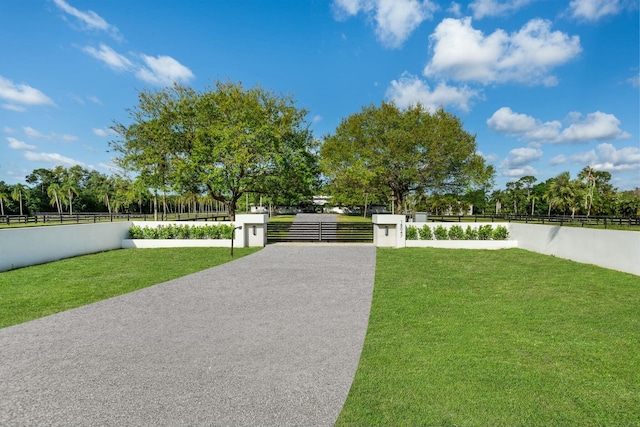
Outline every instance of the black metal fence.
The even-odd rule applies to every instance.
[[[267,239],[268,243],[286,242],[373,242],[373,225],[370,223],[303,222],[274,222],[267,225]]]
[[[609,226],[628,227],[640,227],[640,217],[587,216],[583,215],[577,215],[573,216],[567,215],[538,215],[534,216],[528,215],[522,215],[504,214],[502,215],[461,215],[457,216],[443,215],[426,215],[426,222],[512,222],[535,223],[542,224],[584,226],[604,226],[605,229]],[[416,215],[408,215],[408,221],[416,221]],[[425,222],[419,217],[417,217],[420,222]]]
[[[90,223],[137,220],[148,221],[154,220],[154,214],[122,213],[88,213],[66,214],[39,212],[32,215],[8,215],[0,216],[0,225],[25,224],[47,224],[58,223],[62,224],[69,223]],[[227,213],[202,213],[200,214],[172,214],[169,219],[176,221],[220,221],[228,219]]]

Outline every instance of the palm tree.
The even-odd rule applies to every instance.
[[[23,214],[23,204],[22,202],[23,198],[23,194],[25,189],[24,185],[20,184],[15,184],[11,193],[11,196],[14,201],[19,201],[19,210],[21,217]]]
[[[585,200],[584,199],[586,213],[587,217],[589,217],[593,204],[594,196],[596,189],[597,184],[596,177],[596,172],[591,166],[587,166],[581,170],[578,176],[579,179],[584,181],[586,187],[584,192]]]
[[[60,185],[56,183],[51,183],[47,189],[47,195],[51,198],[50,202],[51,206],[56,206],[59,215],[62,211],[59,195],[62,193]]]
[[[572,208],[572,210],[575,214],[575,198],[576,188],[573,182],[571,181],[569,172],[563,172],[550,182],[548,190],[549,195],[547,199],[551,208],[552,205],[560,209],[565,213],[568,208]]]
[[[8,201],[9,200],[7,195],[5,192],[1,191],[0,192],[0,215],[4,216],[5,215],[4,210],[4,203]]]
[[[68,181],[63,184],[62,191],[67,194],[69,209],[69,214],[72,215],[73,213],[72,209],[73,198],[74,194],[79,195],[78,191],[77,190],[71,182]]]

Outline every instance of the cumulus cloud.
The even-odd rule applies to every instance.
[[[543,154],[542,150],[535,148],[531,148],[523,147],[521,148],[517,148],[510,151],[506,159],[505,158],[501,164],[501,167],[510,169],[524,166],[532,162],[539,160]]]
[[[618,149],[613,145],[609,143],[602,143],[597,146],[595,150],[591,150],[587,152],[575,154],[571,156],[571,161],[581,164],[587,163],[595,169],[612,172],[635,171],[640,169],[640,147],[625,147]]]
[[[392,48],[396,48],[402,45],[416,28],[424,21],[433,17],[433,12],[438,8],[437,4],[429,0],[334,0],[333,5],[336,19],[342,20],[362,12],[375,22],[375,29],[376,35],[383,45]]]
[[[10,102],[7,104],[2,104],[3,108],[15,111],[24,111],[26,110],[25,106],[42,105],[55,105],[53,101],[41,91],[25,84],[17,84],[6,78],[0,76],[0,99]]]
[[[84,167],[88,166],[82,162],[62,155],[57,153],[50,153],[30,151],[24,151],[24,157],[30,161],[37,162],[50,163],[56,165],[69,166],[79,165]]]
[[[138,79],[154,85],[171,85],[175,82],[187,82],[194,78],[194,75],[190,69],[180,63],[172,57],[160,55],[156,57],[143,54],[139,56],[142,60],[142,63],[136,63],[123,55],[118,53],[110,47],[101,43],[98,49],[90,46],[83,48],[84,52],[101,61],[111,68],[117,71],[124,71],[133,72]],[[91,101],[98,104],[102,104],[100,100],[95,97],[88,97]]]
[[[498,16],[503,15],[509,12],[515,11],[529,4],[533,0],[504,0],[500,1],[496,0],[474,0],[468,7],[472,9],[474,19],[480,19],[489,16]]]
[[[435,110],[441,107],[450,106],[454,106],[465,112],[469,111],[471,100],[479,97],[478,91],[470,89],[466,86],[460,87],[456,87],[450,86],[443,82],[440,83],[432,90],[426,82],[416,76],[405,73],[397,80],[393,80],[388,88],[385,96],[399,107],[405,109],[412,105],[419,103],[429,110]]]
[[[622,6],[619,0],[572,0],[569,5],[570,12],[573,17],[579,20],[594,22],[599,20],[604,17],[610,15],[614,15],[618,13],[622,10]]]
[[[111,68],[115,70],[125,71],[132,68],[132,62],[122,55],[116,52],[108,46],[104,44],[100,44],[99,49],[87,45],[83,50],[86,53],[103,62]]]
[[[81,11],[70,5],[65,0],[53,0],[54,4],[60,9],[72,17],[77,18],[84,30],[94,30],[103,31],[107,33],[117,40],[122,39],[117,28],[109,23],[96,13],[90,10],[85,12]]]
[[[37,147],[33,145],[27,144],[24,142],[11,137],[6,138],[9,143],[9,148],[17,150],[35,150],[38,148]]]
[[[597,111],[589,114],[583,119],[581,113],[573,112],[568,115],[572,123],[563,130],[561,121],[553,121],[543,122],[531,116],[514,112],[509,107],[502,107],[493,114],[487,121],[489,128],[497,132],[534,142],[569,143],[584,143],[594,140],[609,140],[630,138],[630,134],[620,129],[620,122],[614,115]]]
[[[472,81],[484,84],[501,83],[512,81],[533,84],[556,85],[558,80],[549,72],[555,67],[565,63],[577,56],[581,51],[579,36],[570,36],[559,31],[551,31],[551,21],[534,19],[525,24],[519,31],[509,34],[500,29],[488,35],[479,30],[473,28],[471,17],[461,19],[446,18],[438,25],[430,38],[433,55],[424,70],[424,76],[439,76],[459,81]]]
[[[540,149],[523,147],[524,148],[518,148],[511,150],[506,158],[500,163],[501,175],[507,177],[519,177],[527,175],[534,175],[538,172],[529,164],[538,160],[542,157],[543,153]]]
[[[194,78],[194,76],[190,69],[181,64],[173,58],[169,56],[157,56],[157,57],[142,55],[145,66],[143,66],[136,72],[136,76],[140,79],[149,83],[157,85],[170,85],[176,82],[186,82]]]

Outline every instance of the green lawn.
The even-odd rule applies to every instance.
[[[0,273],[0,328],[16,324],[133,291],[192,273],[230,261],[230,252],[228,248],[170,248],[168,249],[124,249],[77,257]],[[261,248],[235,248],[234,253],[236,259],[254,252]]]
[[[531,426],[640,425],[640,277],[519,250],[477,251],[408,248],[404,249],[378,249],[375,285],[369,326],[357,374],[337,425],[398,426],[454,425],[463,426]]]

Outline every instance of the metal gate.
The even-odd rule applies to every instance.
[[[369,223],[327,222],[283,222],[281,223],[276,222],[267,224],[267,239],[268,243],[286,242],[362,242],[373,243],[373,224]]]

